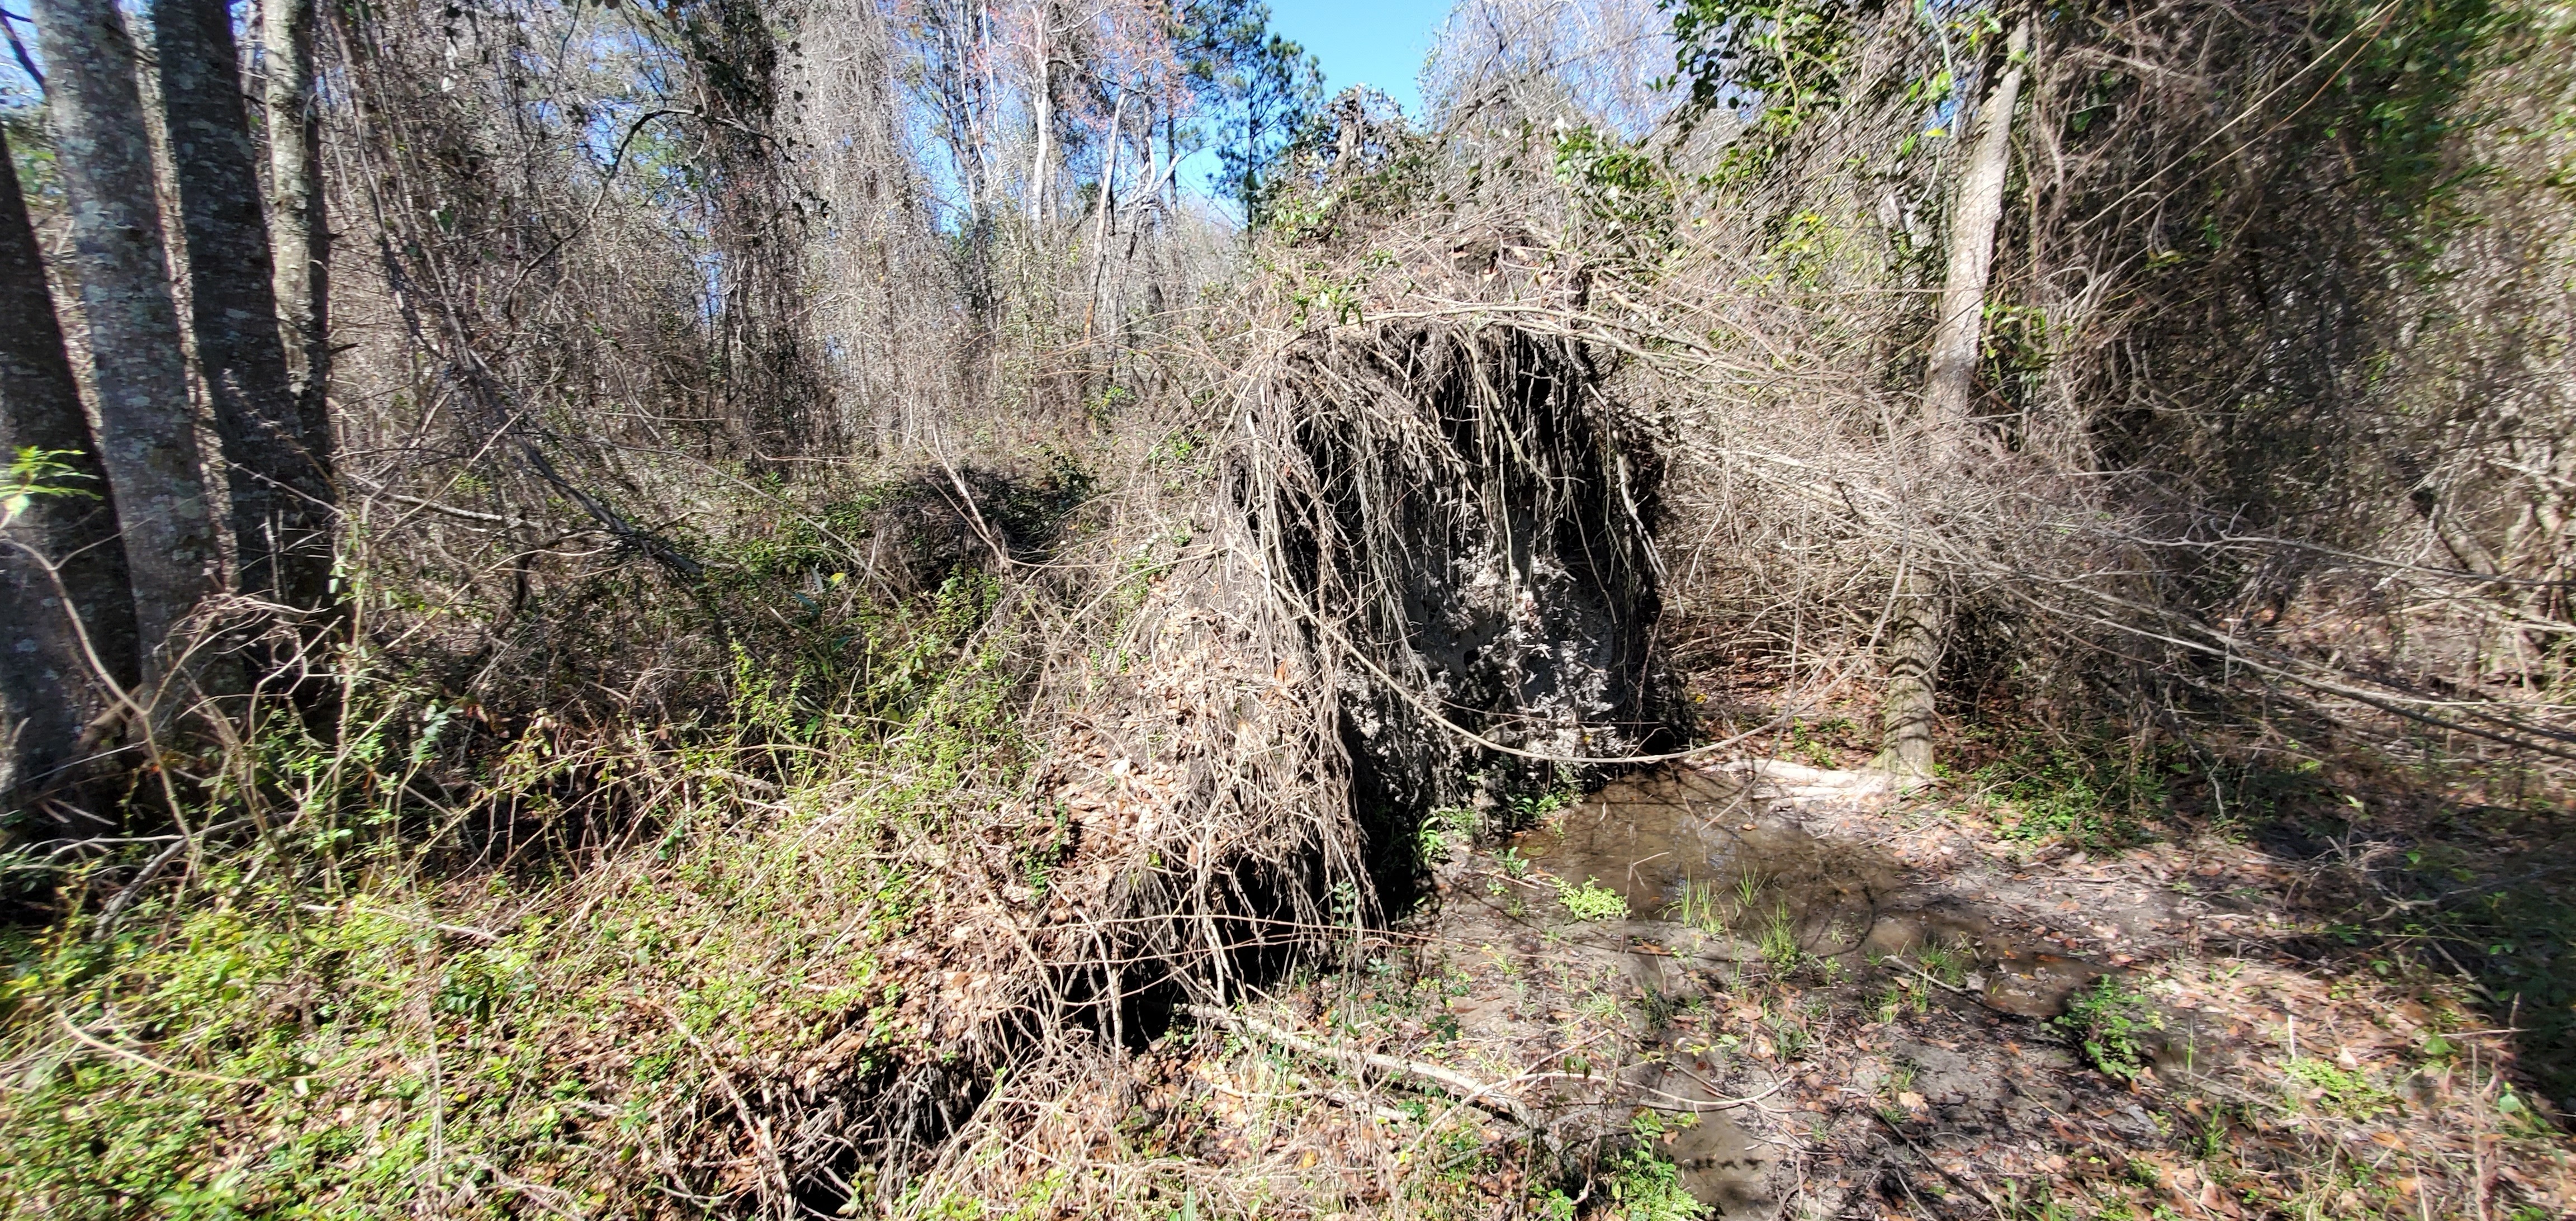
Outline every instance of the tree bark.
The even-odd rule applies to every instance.
[[[228,8],[223,0],[159,0],[152,9],[166,127],[187,258],[195,351],[227,467],[237,560],[236,583],[240,591],[302,610],[318,610],[330,600],[333,491],[325,455],[314,452],[287,370],[267,225]]]
[[[275,294],[303,445],[328,468],[334,448],[327,405],[331,358],[329,343],[329,237],[326,199],[321,188],[321,108],[316,87],[314,0],[264,0],[262,41],[266,75],[264,95],[272,189],[270,216]]]
[[[1982,339],[1983,312],[2009,159],[2012,116],[2022,81],[2031,34],[2030,18],[2019,18],[2008,38],[2003,69],[1978,112],[1978,135],[1953,208],[1945,284],[1928,364],[1920,425],[1927,470],[1939,477],[1958,466],[1969,430],[1971,390]],[[1889,675],[1882,706],[1882,750],[1875,763],[1902,787],[1916,787],[1933,779],[1937,705],[1935,691],[1951,613],[1947,594],[1919,558],[1910,562],[1900,582],[1888,650]]]
[[[1882,701],[1882,749],[1874,765],[1889,774],[1900,788],[1916,788],[1934,779],[1934,740],[1937,727],[1936,682],[1948,624],[1948,598],[1935,581],[1916,564],[1900,582],[1886,658],[1888,673]]]
[[[2008,169],[2012,111],[2018,100],[2031,33],[2027,17],[2018,20],[2008,39],[2004,69],[1977,114],[1978,136],[1953,207],[1945,284],[1927,368],[1921,423],[1932,461],[1941,468],[1956,463],[1969,419],[1970,396],[1981,344],[1984,300],[1991,272],[1994,237],[2001,215],[2003,192]]]
[[[115,683],[127,687],[138,679],[134,605],[110,486],[69,362],[37,242],[15,174],[0,175],[0,458],[13,459],[25,448],[51,452],[70,477],[56,481],[73,493],[32,496],[8,518],[6,537],[0,539],[0,747],[0,809],[18,809],[57,787],[81,761],[82,730],[109,708],[111,699],[82,645],[82,632]],[[12,165],[4,131],[0,133],[0,165]]]
[[[162,669],[152,655],[203,598],[218,589],[220,556],[199,454],[136,74],[137,51],[114,0],[34,0],[40,43],[49,71],[49,108],[70,216],[70,278],[78,284],[88,332],[92,377],[100,423],[100,455],[112,483],[128,563],[143,672],[149,678]]]

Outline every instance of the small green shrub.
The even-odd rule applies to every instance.
[[[1559,879],[1555,885],[1560,902],[1575,919],[1582,921],[1605,921],[1628,918],[1630,910],[1624,897],[1618,892],[1599,886],[1596,879],[1587,878],[1584,884],[1577,886]]]
[[[1417,865],[1428,868],[1446,861],[1455,851],[1473,843],[1480,821],[1475,810],[1462,807],[1445,807],[1431,811],[1416,831]]]
[[[1603,1184],[1612,1206],[1610,1214],[1626,1221],[1692,1221],[1712,1215],[1709,1209],[1690,1196],[1681,1183],[1678,1167],[1654,1147],[1669,1131],[1684,1126],[1648,1110],[1632,1120],[1632,1131],[1638,1144],[1611,1157],[1606,1164]]]
[[[1523,827],[1542,822],[1556,813],[1577,804],[1582,793],[1570,782],[1561,778],[1546,789],[1514,795],[1506,803],[1510,826]]]
[[[2105,1074],[2121,1081],[2133,1080],[2149,1066],[2150,1050],[2141,1040],[2143,1032],[2163,1029],[2163,1019],[2150,1002],[2115,976],[2104,976],[2070,1000],[2068,1012],[2055,1021],[2076,1036],[2088,1061]]]

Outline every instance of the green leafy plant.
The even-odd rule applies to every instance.
[[[1625,1221],[1693,1221],[1710,1216],[1711,1211],[1688,1194],[1681,1182],[1678,1167],[1655,1148],[1672,1131],[1696,1120],[1696,1116],[1678,1124],[1648,1110],[1632,1120],[1631,1128],[1636,1144],[1608,1158],[1601,1184],[1611,1203],[1611,1214]]]
[[[1555,882],[1558,898],[1570,915],[1580,921],[1605,921],[1628,918],[1630,911],[1627,902],[1619,892],[1599,886],[1596,879],[1587,878],[1583,885],[1577,886],[1560,879]]]
[[[2291,1060],[2285,1069],[2286,1076],[2302,1093],[2328,1111],[2358,1120],[2368,1119],[2394,1106],[2394,1095],[2378,1086],[2361,1072],[2342,1069],[2329,1061],[2303,1057]]]
[[[96,491],[76,485],[76,481],[88,481],[90,477],[61,460],[75,455],[68,451],[51,451],[21,446],[11,457],[5,472],[0,472],[0,526],[22,515],[35,497],[99,498]]]
[[[1602,237],[1636,258],[1653,258],[1670,242],[1675,208],[1675,189],[1653,157],[1585,124],[1559,133],[1554,142],[1553,171],[1556,178],[1568,186]]]
[[[1462,807],[1445,807],[1431,811],[1416,831],[1417,864],[1425,868],[1444,862],[1455,851],[1472,843],[1479,824],[1479,818],[1474,810]]]
[[[1798,1060],[1813,1043],[1813,1033],[1789,1014],[1784,1013],[1772,1019],[1772,1041],[1776,1052],[1783,1061]]]
[[[1842,104],[1844,78],[1852,59],[1859,8],[1845,0],[1676,0],[1671,6],[1678,72],[1690,89],[1689,116],[1751,110],[1740,133],[1721,156],[1717,177],[1723,181],[1740,181],[1766,172],[1787,149],[1793,136],[1811,119]]]
[[[2068,1013],[2054,1020],[2076,1037],[2087,1060],[2105,1074],[2121,1081],[2133,1080],[2149,1066],[2150,1050],[2142,1038],[2145,1032],[2163,1029],[2163,1017],[2143,996],[2127,987],[2118,976],[2105,976],[2070,999]]]
[[[1580,799],[1580,791],[1567,779],[1560,777],[1556,782],[1545,788],[1512,796],[1506,804],[1511,826],[1528,826],[1544,820],[1556,813],[1575,804]]]

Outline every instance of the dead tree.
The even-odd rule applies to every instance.
[[[0,711],[0,809],[14,808],[45,792],[80,760],[82,732],[113,704],[98,667],[119,687],[136,682],[135,616],[112,494],[71,368],[35,236],[16,176],[0,174],[0,453],[14,459],[26,449],[43,452],[51,470],[20,472],[49,489],[37,495],[11,481],[22,502],[0,508],[8,529],[0,544]],[[0,164],[9,164],[5,132],[0,132]]]
[[[2018,99],[2031,33],[2029,17],[2022,17],[2009,35],[2002,71],[1978,112],[1978,135],[1953,208],[1945,283],[1931,349],[1919,425],[1926,470],[1938,477],[1960,465],[1969,424],[1969,401],[1983,333],[1984,303],[2009,160],[2012,113]],[[1890,675],[1883,702],[1883,748],[1875,764],[1904,785],[1918,785],[1932,779],[1938,669],[1951,616],[1948,595],[1920,557],[1910,556],[1901,576],[1888,656]]]
[[[177,187],[191,293],[191,332],[227,468],[239,590],[300,609],[318,609],[330,599],[333,491],[326,456],[314,451],[291,386],[280,330],[269,237],[228,10],[224,0],[162,0],[152,8],[172,176]]]
[[[219,582],[218,536],[200,466],[179,327],[162,241],[160,216],[137,79],[137,49],[114,0],[39,0],[33,5],[48,73],[49,108],[70,219],[69,278],[78,284],[88,327],[93,384],[100,420],[100,454],[112,485],[127,556],[143,673],[160,670],[151,654]]]

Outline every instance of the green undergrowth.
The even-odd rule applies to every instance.
[[[1619,892],[1598,885],[1597,879],[1588,878],[1579,886],[1560,879],[1555,881],[1555,889],[1560,902],[1571,917],[1579,921],[1603,921],[1626,919],[1630,913],[1626,900]]]
[[[1609,1154],[1592,1177],[1591,1186],[1605,1198],[1603,1210],[1592,1215],[1624,1221],[1700,1221],[1714,1212],[1691,1196],[1681,1183],[1679,1168],[1660,1146],[1679,1129],[1699,1122],[1696,1116],[1671,1117],[1649,1110],[1640,1112],[1631,1120],[1632,1143]],[[1543,1196],[1532,1211],[1537,1217],[1570,1220],[1580,1214],[1575,1200],[1559,1190]]]
[[[372,1215],[411,1211],[432,1200],[451,1215],[499,1214],[532,1197],[600,1205],[638,1174],[658,1174],[702,1141],[727,1102],[714,1092],[720,1075],[792,1062],[837,1038],[833,1071],[866,1075],[875,1060],[920,1053],[921,1036],[896,1014],[901,994],[883,975],[880,951],[908,929],[923,893],[904,862],[879,849],[886,833],[919,813],[896,787],[821,784],[786,795],[793,812],[754,818],[719,798],[673,814],[670,829],[623,860],[579,877],[486,875],[439,890],[395,870],[334,888],[281,854],[216,864],[177,900],[146,900],[114,924],[86,916],[5,940],[9,1060],[29,1066],[0,1107],[0,1202],[12,1214],[61,1216]]]
[[[361,668],[338,750],[291,726],[271,730],[187,814],[189,827],[219,827],[122,912],[108,904],[160,842],[49,875],[64,915],[0,933],[0,1058],[14,1075],[0,1091],[0,1215],[61,1218],[700,1214],[755,1188],[751,1110],[775,1119],[795,1088],[853,1088],[931,1055],[916,999],[889,957],[939,896],[936,846],[984,783],[1022,766],[1008,625],[993,622],[993,583],[962,573],[907,606],[873,612],[863,663],[835,673],[764,666],[738,647],[719,716],[661,740],[571,734],[544,718],[468,753],[442,740],[456,705]],[[605,842],[576,843],[524,828],[576,805],[622,812]]]
[[[2167,751],[2140,751],[2105,734],[2078,741],[2052,742],[2031,735],[1996,742],[1998,757],[1971,773],[1970,779],[1985,792],[2007,837],[2029,841],[2062,839],[2092,850],[2124,847],[2143,841],[2171,806],[2170,786],[2176,771]]]
[[[516,882],[496,874],[455,894],[428,891],[398,876],[334,891],[289,878],[275,857],[215,866],[177,903],[147,901],[115,925],[85,917],[5,941],[9,1060],[27,1066],[0,1107],[0,1208],[25,1216],[391,1215],[434,1204],[451,1215],[499,1215],[532,1198],[600,1206],[629,1179],[708,1139],[715,1075],[742,1065],[791,1059],[853,1031],[873,1056],[898,1056],[918,1035],[902,1026],[877,953],[910,922],[913,887],[833,826],[848,819],[814,812],[753,829],[728,818],[666,842],[657,863],[584,880]]]
[[[2351,867],[2355,880],[2326,923],[2331,943],[2383,979],[2452,974],[2464,981],[2470,1003],[2519,1029],[2520,1068],[2552,1098],[2576,1097],[2576,954],[2576,875],[2558,865],[2575,846],[2560,825],[2560,796],[2543,792],[2505,801],[2453,805],[2422,821],[2394,808],[2383,815],[2377,803],[2345,808],[2351,819],[2320,826],[2318,838],[2384,846]]]

